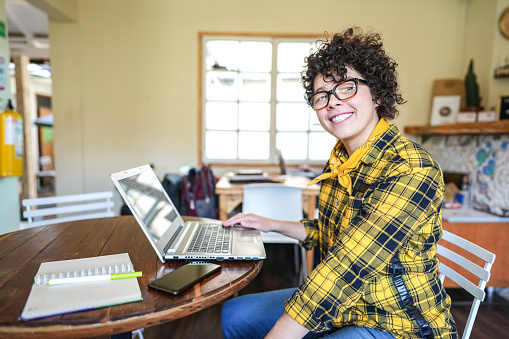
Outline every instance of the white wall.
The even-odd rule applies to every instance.
[[[50,36],[53,77],[53,109],[55,116],[55,139],[56,167],[58,171],[57,194],[63,194],[114,189],[108,175],[112,172],[147,163],[153,163],[159,175],[178,170],[181,165],[197,165],[199,141],[198,120],[198,32],[212,32],[315,33],[319,35],[326,31],[333,33],[353,25],[374,29],[383,35],[387,52],[399,63],[400,84],[407,103],[400,108],[401,114],[396,123],[402,131],[405,125],[425,124],[429,122],[432,81],[438,78],[463,78],[471,50],[476,51],[476,67],[483,91],[491,85],[493,39],[496,13],[508,0],[490,0],[487,8],[472,14],[468,7],[483,8],[480,0],[428,0],[361,0],[355,1],[323,0],[319,4],[301,0],[266,0],[250,1],[228,0],[201,1],[151,0],[77,0],[76,22],[60,22],[50,19]],[[472,16],[483,29],[475,36],[468,29]],[[480,50],[471,40],[472,36],[489,48]],[[494,95],[484,94],[491,101]]]

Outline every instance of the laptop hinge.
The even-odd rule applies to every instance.
[[[181,224],[173,235],[168,242],[164,250],[165,253],[172,253],[176,252],[176,248],[171,248],[171,247],[180,233],[184,226],[184,224]]]

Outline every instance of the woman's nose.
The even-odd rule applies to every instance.
[[[331,94],[329,100],[329,104],[327,105],[331,108],[333,108],[335,106],[343,104],[343,101],[339,100],[334,94]]]

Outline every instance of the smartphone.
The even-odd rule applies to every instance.
[[[161,290],[176,295],[190,287],[196,283],[220,271],[221,266],[217,264],[201,262],[194,262],[185,265],[169,273],[158,279],[149,282],[148,286],[157,290]]]

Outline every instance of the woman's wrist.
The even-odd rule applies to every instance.
[[[304,241],[306,238],[306,231],[304,226],[301,222],[291,221],[287,221],[275,220],[271,219],[270,222],[272,224],[270,227],[271,230],[285,235],[300,241]]]

